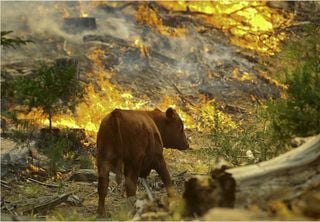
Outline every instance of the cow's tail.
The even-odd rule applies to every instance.
[[[114,147],[114,148],[116,152],[116,158],[115,168],[116,180],[117,184],[120,184],[122,180],[123,171],[124,169],[123,159],[124,153],[123,155],[124,150],[123,145],[123,140],[121,131],[120,126],[121,128],[120,121],[120,113],[117,111],[119,110],[116,110],[112,112],[113,128],[115,131],[116,135],[114,139],[115,140],[115,144],[117,144],[117,147]]]

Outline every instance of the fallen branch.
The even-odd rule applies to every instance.
[[[67,201],[68,197],[74,192],[69,192],[59,195],[57,195],[53,197],[51,197],[45,200],[40,203],[34,203],[26,207],[27,209],[22,210],[23,213],[38,212],[45,210],[51,209],[56,206],[63,202]]]
[[[150,189],[147,184],[145,179],[143,178],[141,178],[141,181],[146,190],[149,200],[153,202],[154,200],[154,199],[150,190]]]
[[[27,180],[41,185],[54,188],[59,188],[59,185],[51,184],[47,184],[36,180],[31,178],[28,178]]]
[[[11,188],[8,183],[8,182],[1,180],[0,179],[1,185],[1,187],[4,187],[8,189],[12,189]]]
[[[82,201],[83,201],[87,198],[93,195],[98,193],[97,189],[96,191],[92,192],[93,193],[87,194],[87,195],[83,197]]]
[[[192,102],[184,96],[184,95],[174,83],[168,80],[169,82],[177,92],[179,95],[179,96],[184,103],[188,103],[192,106],[195,107],[194,103]]]
[[[13,189],[11,187],[5,184],[2,184],[1,182],[1,187],[2,187],[9,189]]]

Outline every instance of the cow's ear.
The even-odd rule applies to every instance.
[[[174,109],[172,109],[171,107],[167,109],[166,112],[166,117],[169,119],[171,119],[175,117],[175,113]]]

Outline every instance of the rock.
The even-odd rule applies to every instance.
[[[29,148],[27,147],[18,147],[13,149],[12,148],[9,152],[3,153],[1,153],[1,178],[5,176],[14,169],[15,170],[21,168],[19,169],[23,169],[27,167],[30,159],[30,155]]]
[[[70,178],[70,180],[85,182],[92,182],[97,181],[98,177],[96,170],[92,169],[80,169],[74,173]]]

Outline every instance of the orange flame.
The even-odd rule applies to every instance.
[[[66,7],[63,6],[59,3],[55,3],[54,6],[55,9],[63,14],[63,17],[69,17],[70,15],[70,14]]]
[[[85,89],[84,101],[77,106],[75,116],[67,115],[68,114],[54,116],[52,124],[55,127],[83,128],[90,139],[94,141],[101,121],[104,117],[107,114],[116,108],[127,109],[151,109],[152,107],[146,105],[151,102],[144,99],[138,99],[133,97],[130,91],[122,89],[113,85],[108,79],[112,76],[112,73],[105,71],[101,59],[105,52],[99,48],[91,47],[88,52],[88,58],[93,62],[93,69],[88,75],[95,79],[95,82],[88,85]],[[219,111],[214,106],[213,101],[206,101],[202,98],[198,107],[188,106],[183,110],[179,106],[179,98],[164,96],[156,106],[162,109],[163,111],[169,107],[176,108],[185,124],[186,128],[193,128],[203,131],[212,129],[216,126],[214,116],[218,115],[221,122],[224,127],[235,127],[235,124],[230,117]],[[38,109],[34,109],[27,115],[19,114],[18,119],[31,119],[40,125],[48,125],[48,121],[43,116],[42,110]]]
[[[78,0],[79,4],[79,9],[80,17],[88,17],[88,13],[84,11],[84,7],[81,0]]]
[[[275,10],[268,7],[265,2],[261,1],[190,1],[159,1],[158,4],[172,11],[189,11],[194,13],[205,22],[223,31],[229,35],[230,35],[230,42],[236,45],[263,53],[272,54],[279,51],[279,44],[286,36],[284,32],[276,33],[275,29],[289,26],[294,14],[281,14]]]
[[[139,37],[135,37],[133,42],[133,46],[137,47],[138,48],[139,48],[141,56],[143,57],[147,56],[148,51],[146,46],[142,43]]]
[[[170,37],[175,37],[183,35],[186,31],[184,28],[180,27],[174,28],[170,28],[166,26],[163,25],[162,19],[158,17],[157,12],[152,9],[148,7],[146,7],[144,3],[140,4],[135,16],[137,21],[142,24],[146,24],[152,27],[158,32],[163,35]]]

